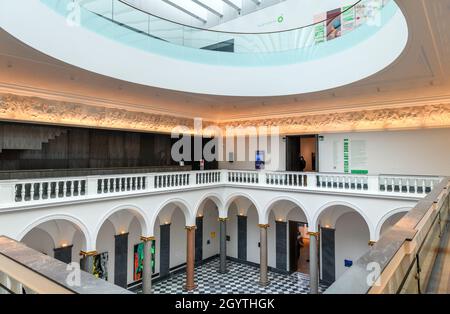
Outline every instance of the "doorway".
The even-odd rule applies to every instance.
[[[305,160],[305,167],[304,171],[309,172],[317,172],[319,168],[318,161],[318,135],[299,135],[295,136],[286,136],[286,171],[301,171],[300,160],[300,156],[303,156]]]
[[[308,232],[308,227],[307,223],[295,221],[289,221],[289,259],[290,263],[289,270],[292,272],[298,272],[306,274],[309,274],[309,244],[310,242]]]

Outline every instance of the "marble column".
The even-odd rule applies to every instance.
[[[96,254],[97,256],[97,252],[95,251],[81,251],[80,254],[82,257],[81,269],[86,272],[92,274],[93,272],[93,259]]]
[[[268,259],[267,238],[267,228],[270,226],[267,224],[259,224],[260,232],[260,281],[260,285],[265,286],[269,285],[268,284]]]
[[[146,294],[151,294],[152,292],[152,275],[153,273],[152,268],[153,254],[152,247],[153,241],[156,239],[153,237],[147,237],[141,236],[141,241],[143,241],[144,245],[144,249],[143,272],[142,283],[143,293]]]
[[[186,284],[184,288],[188,291],[194,290],[196,287],[194,280],[195,258],[195,232],[196,226],[186,226],[187,236],[187,243],[186,266]]]
[[[219,218],[220,228],[220,258],[219,273],[223,273],[222,274],[227,272],[226,257],[226,251],[227,251],[226,247],[227,243],[226,234],[226,228],[227,218]]]
[[[318,241],[319,233],[317,232],[308,232],[308,234],[310,238],[310,270],[310,294],[318,294],[319,277],[318,256]]]

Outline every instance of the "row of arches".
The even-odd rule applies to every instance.
[[[131,265],[135,264],[135,246],[141,243],[141,235],[150,235],[155,237],[154,273],[169,272],[186,261],[186,226],[200,225],[203,238],[196,242],[196,262],[217,255],[220,247],[218,234],[220,217],[228,217],[227,225],[228,249],[227,256],[259,264],[259,231],[258,224],[264,223],[269,225],[268,232],[268,251],[269,267],[278,268],[280,263],[276,248],[278,235],[276,229],[281,225],[288,229],[291,222],[298,223],[298,231],[303,236],[306,247],[300,255],[302,262],[298,262],[298,268],[294,267],[297,262],[288,254],[285,265],[281,264],[286,270],[308,272],[307,259],[308,231],[323,228],[335,230],[335,241],[336,261],[348,258],[356,258],[355,254],[367,251],[369,242],[373,237],[373,230],[381,234],[401,218],[409,208],[397,208],[387,213],[375,228],[371,227],[363,212],[351,204],[340,202],[328,203],[312,218],[297,200],[285,197],[276,198],[261,212],[252,198],[241,194],[234,194],[223,203],[219,195],[209,194],[199,200],[194,215],[183,199],[168,199],[151,218],[147,217],[144,210],[132,205],[126,205],[113,208],[104,215],[94,231],[90,232],[83,222],[69,215],[56,215],[44,217],[27,227],[20,235],[20,239],[28,245],[46,254],[54,256],[64,261],[80,261],[79,251],[95,250],[99,253],[108,252],[107,266],[108,272],[107,280],[115,282],[120,274],[116,271],[117,255],[116,239],[126,235],[126,262],[128,266],[123,285],[131,284],[136,280],[135,271]],[[246,224],[246,245],[245,256],[239,249],[242,238],[239,234],[239,225],[244,219]],[[335,264],[337,277],[346,269],[342,264]],[[164,254],[170,257],[169,261],[161,262],[165,258]],[[291,239],[287,239],[286,247],[290,246]]]

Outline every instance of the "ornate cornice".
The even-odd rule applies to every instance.
[[[194,132],[194,121],[189,118],[184,118],[167,115],[149,113],[113,108],[99,107],[90,105],[8,94],[0,94],[0,120],[41,123],[49,124],[126,130],[135,131],[170,133],[176,126],[183,126],[190,132]],[[279,127],[279,134],[312,134],[338,132],[388,130],[450,127],[450,102],[440,104],[428,104],[421,106],[409,106],[405,107],[339,112],[331,114],[311,114],[286,117],[260,118],[226,122],[217,124],[223,130],[228,127],[245,129],[249,127]],[[203,127],[209,126],[212,122],[204,121]]]
[[[178,126],[185,126],[191,129],[193,128],[193,120],[191,119],[155,114],[131,111],[121,109],[91,106],[83,104],[41,99],[41,98],[19,96],[7,94],[0,95],[0,119],[9,121],[30,122],[74,126],[117,129],[141,131],[170,133],[172,129]]]
[[[257,119],[238,121],[234,121],[221,124],[222,127],[246,128],[251,127],[278,127],[280,134],[314,134],[332,132],[365,131],[384,130],[397,130],[406,129],[429,128],[450,127],[450,103],[442,104],[381,109],[344,112],[339,112],[332,114],[317,114],[276,118]]]

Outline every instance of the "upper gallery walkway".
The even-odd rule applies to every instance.
[[[188,171],[153,173],[121,174],[112,174],[88,176],[49,178],[4,180],[0,181],[0,209],[5,210],[30,206],[60,203],[71,201],[158,194],[203,189],[230,187],[239,187],[263,190],[269,189],[274,190],[295,191],[307,193],[320,193],[344,195],[355,195],[399,199],[409,198],[418,200],[422,198],[434,188],[443,178],[433,176],[375,175],[361,175],[329,173],[282,172],[259,171],[214,170],[210,171]]]

